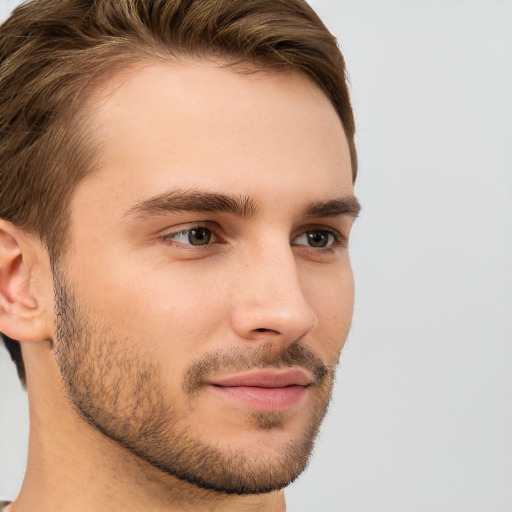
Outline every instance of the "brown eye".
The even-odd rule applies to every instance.
[[[187,229],[174,233],[168,235],[163,238],[168,241],[178,242],[186,245],[201,246],[208,245],[212,240],[212,230],[205,227],[192,227],[194,228]]]
[[[210,230],[206,228],[195,228],[188,231],[188,240],[191,245],[205,245],[211,242],[212,234]]]
[[[299,236],[295,240],[295,245],[303,245],[315,248],[325,248],[331,246],[335,242],[336,238],[334,233],[328,230],[312,230],[306,232]]]
[[[325,247],[329,245],[329,240],[330,234],[325,232],[315,231],[317,232],[313,232],[307,233],[308,240],[310,246],[315,247]]]

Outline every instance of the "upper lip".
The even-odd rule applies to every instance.
[[[217,379],[211,379],[208,383],[212,385],[226,387],[239,387],[244,386],[251,387],[274,388],[279,388],[297,385],[298,386],[308,386],[312,381],[310,375],[304,370],[295,368],[289,369],[260,369],[240,374],[233,375]]]

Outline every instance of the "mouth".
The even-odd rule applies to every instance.
[[[305,371],[298,369],[277,370],[256,370],[208,382],[209,389],[218,396],[222,397],[235,405],[263,412],[277,412],[289,410],[300,405],[308,393],[308,388],[314,380]]]

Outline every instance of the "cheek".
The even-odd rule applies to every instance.
[[[191,343],[197,344],[206,339],[218,328],[223,318],[223,299],[212,290],[214,283],[211,279],[207,283],[199,276],[167,271],[162,275],[154,274],[144,275],[138,274],[135,282],[120,287],[108,298],[105,306],[111,310],[114,319],[132,332],[143,331],[150,335],[153,343],[172,344],[174,349],[188,349]]]
[[[314,338],[318,344],[317,351],[329,361],[336,361],[339,353],[345,341],[349,331],[352,317],[354,302],[354,284],[353,273],[348,262],[335,268],[331,267],[324,275],[318,274],[313,278],[306,280],[305,286],[308,299],[318,318],[318,329]]]
[[[115,262],[105,263],[101,266],[83,265],[80,272],[74,272],[74,283],[91,316],[100,323],[107,326],[141,350],[149,357],[154,357],[177,368],[181,361],[194,356],[201,345],[212,339],[226,317],[224,302],[216,291],[217,287],[213,275],[199,271],[190,271],[171,265],[161,265],[157,267],[139,262],[135,264],[127,264],[119,257]]]

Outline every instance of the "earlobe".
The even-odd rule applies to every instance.
[[[7,221],[0,219],[0,332],[15,340],[24,341],[42,341],[47,336],[45,327],[44,311],[38,297],[34,295],[34,270],[38,265],[36,248],[34,244],[41,243]]]

